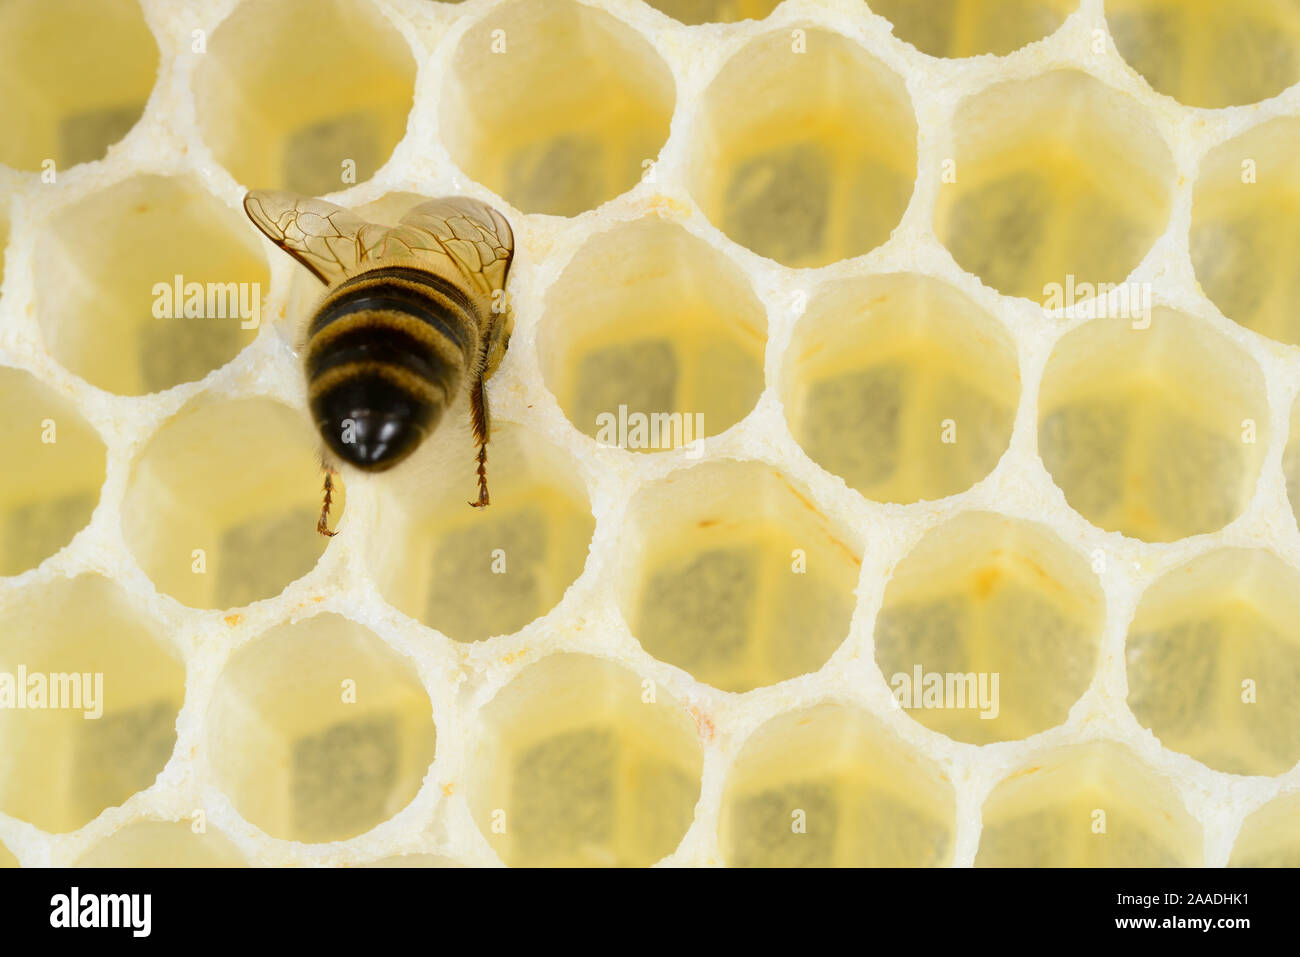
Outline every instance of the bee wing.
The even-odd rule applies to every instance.
[[[245,211],[259,230],[327,285],[345,278],[364,264],[366,246],[374,235],[382,234],[383,230],[365,221],[351,211],[325,201],[284,191],[249,191],[244,200]]]
[[[444,197],[423,202],[408,211],[394,228],[385,232],[365,254],[369,258],[404,255],[453,266],[487,296],[504,287],[514,248],[513,232],[504,216],[487,204],[465,197]]]

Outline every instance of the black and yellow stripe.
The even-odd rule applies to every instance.
[[[435,273],[406,266],[387,266],[356,275],[331,288],[309,325],[306,360],[309,402],[318,427],[328,446],[345,461],[368,470],[384,470],[404,458],[436,425],[444,409],[451,404],[478,348],[481,306],[454,283]]]

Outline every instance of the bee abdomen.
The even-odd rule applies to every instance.
[[[357,466],[373,469],[387,468],[406,456],[434,426],[445,407],[452,402],[479,342],[476,304],[458,287],[435,273],[399,266],[378,269],[353,277],[331,290],[310,325],[306,361],[310,405],[322,436],[337,455]]]

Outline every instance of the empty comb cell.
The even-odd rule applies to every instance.
[[[413,99],[415,60],[403,36],[372,4],[358,0],[253,0],[237,7],[213,32],[193,74],[193,91],[200,130],[215,158],[246,186],[290,189],[310,195],[336,191],[370,179],[388,159],[404,135]],[[285,56],[284,48],[311,52],[305,56]]]
[[[1300,11],[1293,4],[1248,0],[1228,5],[1209,0],[1106,0],[1105,13],[1111,39],[1122,56],[1154,89],[1189,106],[1213,109],[1254,103],[1274,96],[1300,80]]]
[[[1190,240],[1192,259],[1201,288],[1225,316],[1256,332],[1292,346],[1300,343],[1300,325],[1294,304],[1300,293],[1300,280],[1291,266],[1300,250],[1300,176],[1296,173],[1293,159],[1300,142],[1300,120],[1288,118],[1268,121],[1214,149],[1203,159],[1195,190]]]
[[[1098,742],[1060,750],[1049,759],[1009,776],[994,789],[982,808],[983,829],[975,863],[977,867],[1193,867],[1201,865],[1203,839],[1200,824],[1188,813],[1171,784],[1141,764],[1125,747],[1112,742]]]
[[[1130,708],[1141,723],[1152,730],[1166,747],[1192,755],[1204,764],[1232,774],[1275,775],[1292,768],[1300,758],[1300,708],[1294,690],[1300,682],[1300,638],[1294,626],[1300,574],[1265,550],[1225,548],[1210,552],[1169,572],[1146,592],[1130,627],[1126,647]]]
[[[1041,459],[1072,507],[1097,526],[1147,541],[1166,541],[1216,531],[1237,517],[1252,493],[1264,453],[1269,419],[1261,372],[1251,357],[1205,323],[1167,309],[1156,309],[1147,320],[1097,319],[1077,327],[1058,341],[1046,366],[1040,391],[1038,437]]]
[[[875,626],[875,658],[900,707],[916,721],[959,740],[980,743],[1023,738],[1065,722],[1071,707],[1090,685],[1097,663],[1105,599],[1088,563],[1046,527],[985,512],[969,512],[927,533],[892,573]]]
[[[940,498],[963,490],[988,475],[1007,448],[1019,398],[1019,381],[1014,342],[996,320],[953,289],[918,275],[894,274],[838,283],[821,290],[799,322],[784,378],[783,399],[792,434],[812,459],[872,500],[903,503]]]
[[[840,35],[813,28],[762,35],[729,60],[706,89],[687,171],[688,186],[705,215],[737,244],[791,267],[818,266],[866,253],[887,239],[907,207],[916,170],[916,122],[906,88],[895,73]]]
[[[823,704],[808,710],[781,715],[752,734],[729,772],[721,819],[721,838],[727,863],[732,866],[805,867],[942,866],[951,862],[954,815],[952,784],[935,768],[917,759],[865,714],[843,705]]]
[[[166,643],[162,627],[133,606],[123,589],[98,575],[85,575],[11,594],[0,607],[0,709],[3,772],[0,776],[0,811],[52,833],[75,831],[108,807],[119,805],[151,786],[171,756],[176,737],[176,718],[185,697],[185,668],[176,650]]]
[[[650,695],[637,675],[607,661],[583,655],[560,654],[528,667],[494,696],[485,711],[472,745],[473,767],[467,798],[480,830],[503,861],[512,866],[648,866],[671,853],[690,824],[698,796],[701,759],[695,723],[682,706],[659,688]]]
[[[361,625],[327,613],[296,624],[276,627],[239,650],[221,674],[210,703],[208,749],[213,772],[244,818],[272,837],[303,842],[342,841],[367,831],[394,815],[414,799],[434,758],[436,734],[429,698],[409,662]]]
[[[324,550],[325,539],[300,532],[314,529],[319,505],[319,461],[308,427],[296,412],[264,398],[230,402],[199,402],[181,411],[145,446],[132,469],[123,506],[123,531],[140,564],[160,589],[192,607],[229,608],[270,597],[311,570]],[[336,514],[341,514],[342,495],[335,502]]]
[[[120,182],[62,211],[40,235],[33,263],[41,292],[36,301],[36,317],[48,350],[71,370],[97,387],[123,395],[142,395],[199,379],[227,362],[254,339],[261,322],[262,294],[270,290],[265,262],[241,219],[192,179],[142,175]]]
[[[861,559],[861,543],[852,535],[836,527],[782,474],[757,462],[718,462],[680,471],[640,493],[626,527],[617,596],[633,634],[648,653],[689,672],[697,679],[727,691],[742,692],[820,669],[847,635]]]
[[[461,169],[524,212],[572,216],[594,207],[637,184],[665,142],[676,96],[674,78],[656,50],[622,21],[601,10],[567,0],[546,3],[516,2],[498,6],[462,36],[451,62],[438,116],[447,150]]]
[[[595,236],[579,249],[548,297],[548,310],[541,323],[539,349],[544,375],[573,426],[602,443],[644,452],[674,450],[727,430],[750,412],[762,391],[766,315],[743,273],[701,239],[654,215]]]
[[[54,171],[103,157],[110,146],[122,139],[141,119],[159,67],[159,47],[136,0],[104,0],[90,4],[77,0],[11,0],[0,7],[0,101],[6,105],[0,112],[5,135],[0,136],[0,163],[22,170]]]
[[[934,230],[960,266],[1002,293],[1051,304],[1051,289],[1073,284],[1122,284],[1168,225],[1174,175],[1173,157],[1151,119],[1127,97],[1078,70],[1056,70],[1028,79],[996,84],[959,103],[937,202]]]

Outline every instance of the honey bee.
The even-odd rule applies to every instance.
[[[259,230],[329,287],[309,320],[303,352],[310,410],[326,447],[324,501],[316,530],[328,537],[333,471],[328,455],[371,473],[387,470],[410,455],[433,430],[465,384],[469,384],[471,424],[477,449],[478,498],[468,504],[481,508],[490,504],[485,471],[491,419],[483,386],[503,359],[514,321],[503,294],[513,254],[513,233],[505,217],[486,204],[464,197],[443,197],[416,204],[391,228],[366,221],[353,212],[322,200],[281,191],[249,191],[243,208]]]

